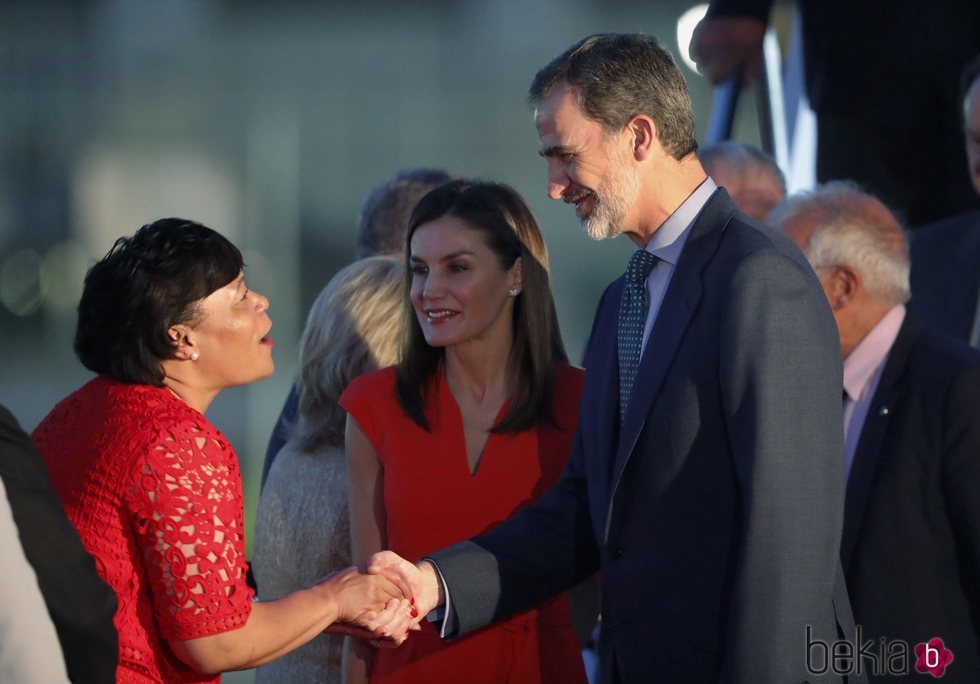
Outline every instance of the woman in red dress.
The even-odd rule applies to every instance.
[[[349,469],[352,548],[355,562],[362,562],[378,550],[389,549],[411,560],[492,528],[543,494],[558,478],[566,463],[577,422],[583,372],[568,366],[560,336],[550,286],[545,245],[536,222],[520,196],[508,186],[455,180],[429,193],[418,204],[409,223],[406,311],[408,336],[401,364],[356,379],[340,399],[348,414],[346,445]],[[349,644],[346,681],[398,682],[535,683],[573,684],[586,681],[578,642],[571,625],[565,596],[447,644],[428,621],[401,648],[374,652],[363,641]]]
[[[277,601],[256,603],[246,581],[242,483],[235,451],[203,414],[220,390],[262,379],[273,373],[267,298],[246,288],[240,251],[219,234],[199,224],[178,219],[164,219],[141,228],[132,238],[120,238],[106,257],[89,271],[81,299],[75,349],[83,364],[99,375],[57,405],[32,434],[58,494],[103,579],[113,588],[119,600],[114,622],[119,634],[118,682],[214,682],[221,671],[258,666],[303,644],[333,624],[357,620],[374,632],[403,637],[412,610],[393,585],[379,584],[351,567]]]

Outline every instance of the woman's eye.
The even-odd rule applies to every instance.
[[[459,273],[468,270],[464,264],[452,264],[450,267],[450,271],[454,273]]]
[[[416,276],[422,276],[426,274],[428,269],[424,266],[420,265],[413,265],[411,268],[411,273]]]
[[[244,288],[244,292],[241,301],[243,301],[243,302],[247,299],[249,292],[248,287]]]

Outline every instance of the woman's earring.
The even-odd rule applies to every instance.
[[[519,289],[515,288],[512,288],[508,290],[508,295],[511,297],[516,297],[519,293]]]
[[[199,353],[195,351],[190,353],[190,360],[195,361],[199,360]]]

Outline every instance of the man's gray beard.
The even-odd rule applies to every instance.
[[[639,183],[635,175],[623,172],[608,181],[593,194],[595,207],[590,215],[581,219],[582,230],[592,239],[598,241],[616,236],[623,231],[623,223],[632,203],[637,201]]]
[[[593,240],[598,241],[617,236],[621,231],[621,227],[622,215],[614,216],[607,205],[596,202],[596,208],[590,215],[582,218],[581,221],[582,230]]]

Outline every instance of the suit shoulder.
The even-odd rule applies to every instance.
[[[922,333],[912,352],[912,358],[918,363],[933,377],[943,377],[953,380],[963,376],[977,379],[977,386],[980,390],[980,352],[959,340],[932,328],[922,328]]]
[[[980,250],[980,210],[952,216],[914,229],[910,234],[910,249],[913,266],[919,261],[947,257],[961,250],[974,251]]]
[[[768,275],[782,279],[801,279],[817,283],[813,270],[795,244],[780,232],[746,218],[742,221],[737,214],[728,225],[719,247],[719,255],[722,259],[715,261],[725,264],[740,276],[764,277]]]
[[[980,227],[980,210],[977,210],[954,215],[916,228],[911,231],[910,240],[912,244],[928,245],[932,242],[955,238],[968,231],[972,231]]]
[[[796,245],[782,233],[736,212],[727,226],[721,244],[735,251],[743,256],[747,257],[757,254],[767,254],[787,256],[799,264],[806,264],[805,259]]]

